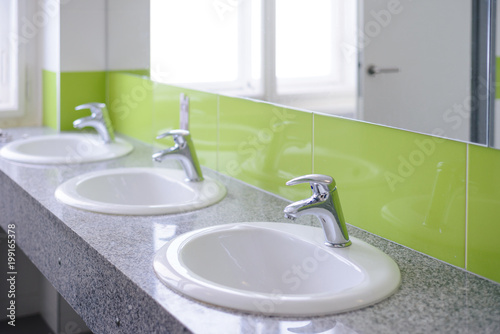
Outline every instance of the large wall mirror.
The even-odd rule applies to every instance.
[[[151,76],[155,81],[233,96],[246,97],[301,109],[336,115],[438,136],[493,146],[494,137],[494,117],[495,9],[493,0],[344,0],[191,0],[177,1],[151,0]]]

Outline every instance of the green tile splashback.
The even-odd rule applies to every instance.
[[[467,269],[480,275],[491,279],[500,282],[500,151],[475,145],[469,145],[469,171],[467,237]]]
[[[319,115],[314,115],[314,173],[329,174],[336,179],[346,221],[351,224],[457,266],[463,267],[465,262],[465,186],[466,144],[437,138],[361,122]]]
[[[285,183],[291,178],[305,174],[310,174],[312,170],[311,146],[312,134],[312,114],[250,100],[220,96],[219,101],[219,170],[228,175],[232,176],[265,190],[275,193],[292,200],[297,200],[310,195],[310,190],[305,186],[286,187]]]
[[[79,118],[90,115],[90,111],[75,111],[75,107],[81,104],[92,102],[105,102],[106,95],[105,84],[106,72],[102,71],[96,72],[64,72],[60,73],[60,131],[70,131],[74,130],[73,121]]]
[[[54,129],[58,129],[58,118],[57,101],[58,97],[57,90],[57,73],[46,70],[42,70],[42,85],[43,107],[43,125],[50,127]]]
[[[153,92],[154,86],[151,81],[141,76],[118,72],[110,72],[107,80],[108,88],[107,104],[115,131],[138,139],[147,143],[152,143],[154,137],[152,132],[153,126]]]
[[[306,184],[288,188],[285,183],[288,179],[313,172],[332,175],[336,180],[346,219],[351,224],[467,270],[500,282],[500,248],[497,244],[500,237],[500,172],[500,151],[469,144],[468,177],[469,182],[466,186],[467,156],[467,144],[361,122],[295,110],[246,99],[228,97],[151,82],[147,77],[121,72],[109,72],[105,81],[102,73],[61,73],[61,123],[64,129],[70,128],[72,120],[84,116],[74,111],[74,106],[103,98],[103,91],[107,92],[107,102],[116,131],[151,144],[159,132],[179,127],[179,94],[184,92],[190,99],[190,127],[201,164],[288,199],[297,200],[310,196],[310,189]],[[43,71],[44,125],[57,127],[57,98],[56,73]],[[168,140],[156,144],[169,145]]]

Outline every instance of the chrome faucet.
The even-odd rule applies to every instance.
[[[174,146],[156,153],[154,153],[152,157],[154,161],[160,162],[166,159],[175,159],[179,160],[187,176],[187,180],[195,182],[202,181],[204,180],[202,173],[190,134],[189,130],[183,130],[180,129],[176,130],[171,130],[156,137],[156,139],[161,139],[171,135],[175,143]]]
[[[103,141],[108,144],[114,141],[114,132],[106,105],[103,103],[86,103],[88,104],[83,104],[76,107],[75,110],[90,109],[92,115],[78,119],[73,122],[73,126],[78,129],[85,127],[93,127],[98,133]]]
[[[339,198],[335,181],[332,177],[326,175],[316,174],[311,174],[298,177],[291,180],[285,184],[289,186],[307,182],[309,182],[313,193],[311,197],[288,205],[284,210],[285,218],[294,219],[303,215],[315,215],[320,221],[324,231],[326,240],[325,245],[332,247],[345,247],[350,246],[352,242],[349,239],[348,233]]]

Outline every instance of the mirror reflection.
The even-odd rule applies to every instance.
[[[342,44],[354,45],[356,4],[352,1],[315,0],[313,4],[304,5],[304,1],[276,0],[272,6],[262,1],[229,1],[209,2],[202,0],[171,2],[153,0],[151,14],[152,27],[151,42],[152,75],[154,80],[236,96],[244,96],[294,107],[352,117],[356,117],[356,54],[342,52]],[[169,33],[175,31],[183,33]]]
[[[479,47],[474,33],[477,11],[472,0],[368,0],[316,0],[307,2],[296,0],[219,0],[211,1],[197,0],[175,1],[151,0],[151,76],[155,81],[227,95],[252,98],[295,108],[342,116],[448,138],[485,143],[474,136],[478,126],[473,114],[478,107],[474,97],[474,49]],[[479,124],[479,128],[486,128],[486,124]]]

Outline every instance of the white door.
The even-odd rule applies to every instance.
[[[360,29],[358,41],[360,52],[360,118],[367,121],[432,134],[469,141],[471,44],[471,0],[360,0]],[[371,65],[375,67],[375,74],[368,73]]]

